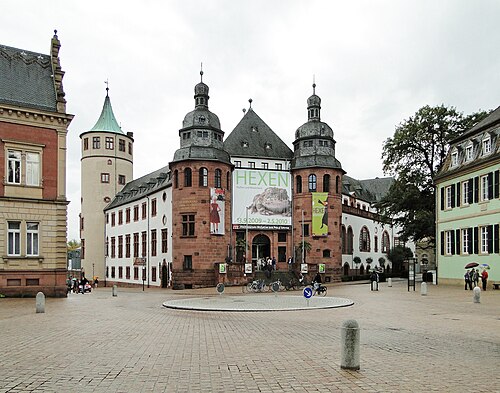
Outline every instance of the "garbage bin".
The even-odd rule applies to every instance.
[[[425,281],[427,282],[431,282],[432,284],[433,280],[433,276],[432,272],[428,272],[426,273],[426,277]]]

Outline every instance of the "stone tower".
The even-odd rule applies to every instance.
[[[303,240],[311,245],[310,250],[306,256],[306,262],[311,264],[320,263],[326,263],[327,273],[339,277],[342,255],[340,233],[342,210],[342,177],[345,172],[342,168],[340,163],[335,157],[335,143],[333,130],[328,124],[321,121],[320,113],[321,107],[321,98],[315,94],[315,84],[313,84],[313,95],[307,99],[308,121],[297,129],[294,142],[294,157],[292,161],[291,168],[294,184],[294,192],[293,203],[294,209],[293,220],[294,246],[301,245]],[[297,261],[303,256],[299,253]]]
[[[81,195],[80,236],[82,245],[81,260],[83,270],[88,279],[98,276],[101,280],[105,278],[105,239],[104,235],[105,223],[104,208],[124,186],[128,182],[133,179],[133,133],[129,132],[125,134],[121,129],[114,115],[107,89],[106,96],[101,114],[97,122],[91,130],[84,132],[80,135],[82,146],[81,171]]]
[[[172,175],[172,224],[172,243],[176,245],[173,250],[173,288],[190,288],[195,284],[205,286],[213,285],[215,278],[214,263],[225,261],[229,251],[231,227],[230,218],[231,206],[230,183],[232,167],[229,155],[223,148],[224,133],[221,129],[218,117],[208,109],[209,87],[202,81],[204,71],[200,71],[201,81],[195,87],[195,109],[187,114],[183,121],[183,127],[179,130],[180,148],[175,152],[173,160],[169,165]]]

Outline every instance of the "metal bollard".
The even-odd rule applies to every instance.
[[[392,287],[392,278],[389,278],[387,279],[388,283],[388,287]]]
[[[358,322],[355,320],[347,320],[343,322],[341,330],[341,369],[359,370],[360,366],[360,331]]]
[[[480,303],[481,290],[480,287],[476,286],[473,290],[473,302],[476,303]]]
[[[427,284],[426,282],[422,282],[421,284],[421,288],[420,291],[422,296],[426,296],[427,294]]]
[[[116,297],[117,295],[117,286],[115,283],[112,288],[112,296]]]
[[[45,296],[43,292],[38,292],[36,296],[36,313],[45,313]]]

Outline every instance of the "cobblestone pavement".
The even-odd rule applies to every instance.
[[[152,289],[118,289],[118,297],[111,297],[111,288],[102,288],[85,295],[72,294],[66,299],[47,299],[45,314],[35,314],[35,299],[0,299],[0,392],[234,392],[430,392],[500,392],[500,291],[482,292],[480,305],[472,302],[472,291],[465,291],[459,287],[429,286],[428,296],[421,296],[419,290],[408,292],[405,282],[396,282],[391,289],[382,283],[379,292],[371,292],[368,285],[329,285],[328,295],[352,299],[355,304],[349,307],[301,311],[238,313],[172,310],[161,306],[166,300],[202,296],[217,296],[214,289],[179,291]],[[360,371],[348,371],[340,369],[340,327],[345,319],[356,319],[361,327]],[[227,292],[233,296],[261,296],[257,294],[241,294],[241,288],[228,288]]]

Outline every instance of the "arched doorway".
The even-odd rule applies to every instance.
[[[270,240],[268,236],[260,234],[253,238],[252,243],[252,263],[257,263],[257,266],[259,266],[258,261],[263,258],[270,257]]]
[[[169,273],[168,266],[165,260],[164,259],[161,268],[161,287],[163,288],[167,288],[169,283]]]
[[[350,268],[348,263],[346,263],[348,262],[344,263],[343,268],[343,275],[348,277],[349,273]]]

